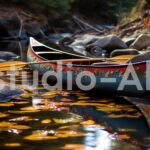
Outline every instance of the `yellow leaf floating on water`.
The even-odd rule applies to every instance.
[[[23,116],[21,117],[16,118],[8,120],[11,121],[16,121],[14,122],[19,121],[31,121],[36,119],[33,119],[28,116]]]
[[[118,135],[117,138],[121,140],[129,140],[130,138],[131,137],[125,134],[122,135]]]
[[[130,128],[126,128],[124,129],[118,129],[119,132],[136,132],[138,130]]]
[[[25,137],[24,139],[27,140],[35,141],[50,140],[57,139],[57,137],[53,135],[55,134],[54,131],[48,131],[40,130],[36,130],[38,131],[34,131],[31,135]]]
[[[61,149],[64,150],[85,150],[86,149],[85,145],[79,144],[67,144]]]
[[[69,125],[67,126],[63,126],[59,127],[60,130],[64,130],[65,129],[69,130],[71,128],[76,129],[80,126],[78,125]]]
[[[4,130],[2,129],[6,130],[13,129],[17,129],[24,130],[32,128],[31,127],[24,125],[19,125],[15,123],[9,122],[8,122],[2,121],[4,122],[0,122],[0,130]]]
[[[22,145],[19,143],[5,143],[4,146],[11,147],[20,147]]]
[[[21,108],[21,111],[32,112],[39,112],[40,111],[37,107],[29,106],[27,107],[25,107]]]
[[[46,120],[42,120],[41,123],[46,124],[48,124],[52,122],[50,119],[44,119]]]
[[[81,100],[87,100],[91,98],[89,97],[83,96],[79,96],[78,99]]]
[[[26,99],[31,99],[32,98],[32,94],[27,92],[23,93],[20,97]]]
[[[29,101],[16,101],[11,103],[14,103],[12,104],[22,105],[30,103]]]
[[[79,124],[83,125],[94,125],[96,123],[92,120],[86,120],[88,121],[84,121]]]
[[[43,98],[53,98],[57,96],[58,95],[64,96],[68,96],[69,94],[69,92],[56,90],[51,91],[47,92],[42,95]]]
[[[85,136],[85,133],[80,132],[76,131],[64,130],[60,130],[56,132],[56,137],[62,138],[75,137],[81,137]]]
[[[17,70],[22,68],[28,65],[28,63],[19,61],[11,61],[9,62],[4,62],[0,63],[0,71],[6,71],[13,70]],[[10,67],[15,67],[13,68]]]
[[[9,115],[10,114],[1,113],[0,111],[0,118],[8,117]]]
[[[14,106],[14,104],[10,102],[6,102],[4,103],[0,103],[0,107],[10,107]]]
[[[68,119],[53,119],[55,123],[60,124],[74,123],[77,123],[81,121],[81,119],[77,118],[70,118]]]
[[[47,92],[42,95],[42,97],[47,98],[52,98],[58,95],[56,94],[59,94],[58,91],[49,91],[51,92]]]
[[[128,112],[137,112],[135,111],[137,110],[132,107],[128,105],[117,105],[114,103],[110,103],[109,105],[107,104],[100,104],[98,108],[97,106],[97,110],[106,112],[107,113],[117,112],[121,112],[122,110]]]

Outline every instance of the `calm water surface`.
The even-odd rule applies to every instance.
[[[149,138],[150,130],[147,121],[144,116],[138,108],[121,97],[105,96],[101,96],[101,93],[97,94],[93,93],[86,93],[79,91],[59,91],[55,90],[49,91],[45,91],[39,83],[39,87],[31,93],[28,91],[21,98],[17,98],[5,103],[0,103],[0,150],[10,149],[27,150],[25,149],[32,150],[140,150],[148,148],[149,144]],[[32,74],[28,70],[28,78],[26,84],[28,88],[32,89]],[[17,83],[20,84],[22,80],[18,75],[17,79]]]

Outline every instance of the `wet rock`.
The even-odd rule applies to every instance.
[[[128,38],[124,40],[123,40],[128,47],[130,47],[130,45],[137,39],[135,38]]]
[[[94,42],[101,37],[93,35],[85,34],[83,35],[78,35],[74,38],[76,38],[71,44],[67,45],[74,50],[76,52],[83,55],[87,56],[91,55],[89,53],[88,55],[86,50],[85,50],[88,45]]]
[[[107,51],[102,49],[102,48],[95,46],[96,47],[91,46],[93,47],[88,46],[87,45],[86,50],[88,56],[91,55],[97,57],[106,57],[107,55],[106,51],[107,53]]]
[[[103,49],[105,49],[111,51],[115,49],[126,49],[127,47],[127,46],[121,39],[116,36],[112,35],[107,36],[103,37],[102,37],[95,42],[90,45],[94,47],[96,47],[94,46],[101,47]]]
[[[135,49],[141,50],[148,47],[149,45],[150,47],[150,34],[141,34],[134,42],[130,47],[134,48]]]
[[[110,55],[110,57],[113,57],[121,55],[137,55],[141,53],[137,50],[135,49],[118,49],[113,51],[112,51]]]
[[[20,28],[20,21],[18,17],[16,16],[12,16],[14,17],[1,18],[0,21],[0,38],[2,39],[8,37],[13,37],[18,36]]]
[[[23,92],[24,91],[17,88],[13,88],[7,85],[3,86],[5,87],[0,87],[0,102],[4,102],[8,101],[13,98],[22,94]]]
[[[74,40],[74,39],[69,37],[65,37],[63,38],[59,41],[59,45],[63,46],[67,46],[73,42]]]
[[[7,60],[5,61],[12,60],[16,60],[20,57],[15,54],[11,52],[8,52],[0,51],[0,59]]]

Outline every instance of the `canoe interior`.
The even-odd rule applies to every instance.
[[[107,62],[107,63],[102,60],[98,59],[82,59],[81,57],[67,54],[57,51],[54,51],[49,48],[42,46],[34,46],[32,47],[34,51],[37,55],[38,55],[44,60],[49,60],[47,61],[56,60],[60,60],[64,62],[62,63],[69,63],[83,65],[92,65],[96,66],[101,65],[117,65],[117,63],[111,62]]]

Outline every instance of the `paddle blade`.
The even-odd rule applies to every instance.
[[[112,57],[111,60],[113,60],[115,62],[121,63],[125,63],[130,59],[134,58],[136,55],[118,55],[120,56]]]
[[[4,62],[0,63],[0,71],[6,71],[13,70],[17,70],[23,68],[27,65],[29,65],[25,62],[19,61],[12,61],[8,62]]]

